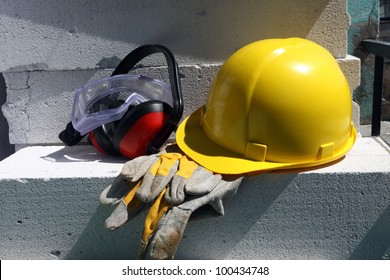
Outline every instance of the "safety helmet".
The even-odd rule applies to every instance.
[[[352,123],[352,106],[351,93],[346,79],[333,56],[326,49],[309,40],[298,38],[287,39],[270,39],[254,42],[238,50],[222,65],[210,89],[206,105],[198,109],[180,124],[176,134],[176,139],[179,146],[187,155],[209,170],[223,174],[238,174],[269,170],[316,166],[339,159],[349,151],[356,138],[356,131]]]

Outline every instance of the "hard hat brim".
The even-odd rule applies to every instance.
[[[356,129],[352,126],[351,134],[343,148],[336,153],[330,158],[308,162],[289,163],[285,163],[262,161],[256,161],[243,157],[224,148],[211,141],[202,129],[200,125],[201,121],[201,107],[182,122],[179,126],[176,133],[176,140],[179,147],[186,155],[199,164],[213,172],[223,174],[243,174],[255,172],[268,171],[281,169],[304,168],[322,165],[329,162],[335,161],[345,155],[353,145],[356,139],[357,135]]]

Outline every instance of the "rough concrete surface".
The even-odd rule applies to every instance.
[[[18,148],[28,145],[59,144],[58,134],[69,120],[75,90],[87,82],[110,74],[112,68],[130,51],[138,45],[156,43],[166,45],[175,55],[182,71],[182,81],[186,116],[204,103],[208,90],[218,68],[235,50],[253,41],[276,37],[303,37],[313,40],[328,49],[339,62],[353,90],[360,84],[360,62],[357,58],[347,55],[346,48],[349,19],[346,0],[297,0],[290,3],[282,0],[270,1],[227,1],[219,2],[211,1],[181,2],[170,0],[160,2],[115,0],[108,3],[101,0],[90,2],[55,2],[48,5],[45,0],[33,1],[17,0],[0,2],[0,25],[4,31],[0,36],[3,42],[0,46],[1,56],[0,71],[4,73],[7,89],[7,103],[1,107],[9,125],[10,142]],[[154,77],[162,74],[153,70],[166,63],[157,55],[142,63],[150,70],[145,73]]]
[[[24,0],[7,0],[0,3],[0,25],[3,31],[0,36],[2,43],[0,47],[1,57],[0,72],[7,72],[33,70],[53,70],[92,69],[114,64],[130,50],[142,44],[158,43],[168,46],[178,57],[180,64],[219,63],[225,60],[233,51],[255,40],[277,37],[300,37],[312,39],[330,50],[335,57],[346,57],[347,30],[349,25],[346,0],[317,0],[311,1],[303,0],[287,1],[279,0],[259,2],[250,0],[238,1],[185,1],[167,0],[158,2],[150,0],[135,1],[115,0],[108,2],[103,0],[91,1],[55,1],[49,3],[45,0],[28,1]]]
[[[18,145],[55,144],[59,143],[58,134],[64,129],[70,118],[75,91],[86,83],[104,77],[108,77],[114,69],[105,69],[103,70],[46,71],[28,71],[4,74],[7,85],[7,102],[3,105],[2,110],[9,123],[10,142]],[[189,65],[180,67],[182,91],[185,106],[183,116],[185,117],[204,104],[211,84],[221,64],[203,64],[201,65]],[[351,90],[359,85],[359,71],[360,60],[351,56],[338,60],[340,66],[348,80]],[[155,78],[168,81],[166,67],[145,67],[134,72],[139,73]],[[355,123],[358,124],[359,115],[358,108],[354,109]]]
[[[360,137],[354,147],[344,159],[332,165],[320,169],[264,174],[243,182],[236,196],[226,207],[225,216],[201,221],[192,221],[188,226],[176,256],[178,259],[389,259],[390,240],[388,236],[390,229],[390,160],[389,147],[378,139]],[[145,212],[115,232],[104,229],[104,221],[114,208],[99,205],[98,198],[104,187],[111,183],[122,165],[112,158],[104,158],[87,145],[74,149],[59,147],[32,147],[23,149],[0,163],[0,259],[136,259]],[[36,171],[31,173],[17,172],[26,169],[28,165]]]

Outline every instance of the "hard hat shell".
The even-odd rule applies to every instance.
[[[216,77],[209,92],[206,105],[196,111],[183,121],[176,132],[176,139],[179,146],[188,156],[209,170],[223,174],[237,174],[267,170],[317,166],[338,159],[349,151],[356,139],[356,131],[352,123],[352,106],[351,93],[346,79],[333,56],[324,48],[309,40],[297,38],[270,39],[254,42],[238,50],[223,64]]]

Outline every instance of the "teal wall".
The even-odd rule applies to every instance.
[[[375,39],[378,37],[379,31],[379,0],[348,0],[348,11],[351,17],[351,25],[348,34],[348,53],[361,59],[361,84],[359,88],[354,91],[354,100],[360,105],[361,113],[360,119],[362,124],[369,123],[371,120],[372,95],[374,74],[374,59],[373,55],[368,55],[362,52],[359,47],[361,40],[368,38]]]

